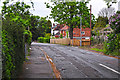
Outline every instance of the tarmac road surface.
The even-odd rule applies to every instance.
[[[96,53],[81,49],[77,47],[66,46],[55,44],[39,43],[33,42],[31,47],[32,49],[36,47],[37,49],[35,50],[40,50],[39,52],[41,51],[46,56],[49,63],[50,63],[49,65],[52,66],[52,65],[50,65],[52,63],[50,62],[54,63],[55,66],[58,71],[59,71],[61,78],[111,78],[113,80],[116,78],[118,78],[120,74],[120,71],[118,67],[118,59],[111,57],[103,55]],[[52,71],[55,73],[54,70]],[[53,69],[53,67],[50,68]],[[57,74],[53,75],[55,76]]]

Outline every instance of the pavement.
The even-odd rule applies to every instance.
[[[50,64],[48,60],[46,58],[44,54],[40,49],[38,46],[31,46],[31,49],[30,56],[27,56],[28,59],[24,62],[23,67],[23,72],[22,70],[20,77],[19,75],[20,80],[29,79],[33,80],[34,79],[39,79],[42,78],[40,79],[44,78],[42,79],[47,78],[51,79],[50,78],[52,79],[56,77],[55,76],[52,69]]]

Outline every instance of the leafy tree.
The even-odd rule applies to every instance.
[[[62,2],[76,2],[78,0],[62,0]],[[51,2],[57,2],[55,1],[60,2],[61,2],[61,0],[51,0]],[[83,2],[87,1],[88,2],[92,0],[81,0],[79,1]]]
[[[55,21],[61,24],[65,24],[69,26],[70,26],[70,28],[69,32],[70,34],[69,36],[72,40],[73,36],[73,28],[80,25],[80,16],[81,14],[82,24],[83,25],[87,26],[85,27],[90,27],[89,22],[90,24],[90,15],[88,7],[86,6],[88,2],[58,2],[60,3],[54,2],[54,6],[50,6],[49,3],[45,3],[47,8],[51,8],[52,9],[51,14],[50,14]],[[92,23],[94,23],[94,17],[92,14]]]
[[[8,78],[10,79],[12,77],[17,77],[19,74],[20,69],[22,64],[23,64],[25,54],[24,53],[24,49],[25,41],[24,34],[23,34],[25,30],[28,26],[32,26],[30,24],[31,19],[30,21],[30,15],[31,15],[29,11],[30,7],[31,6],[27,5],[23,2],[17,2],[13,4],[10,4],[9,6],[9,2],[3,2],[4,6],[3,4],[2,11],[2,21],[3,19],[2,24],[3,22],[2,29],[2,44],[3,48],[2,49],[3,65],[3,78]]]
[[[109,8],[113,5],[111,4],[117,3],[117,0],[104,0],[108,8]]]
[[[108,8],[102,8],[101,11],[100,10],[98,16],[107,17],[108,17],[108,20],[115,12],[115,8],[112,7]]]
[[[96,28],[101,28],[101,29],[105,27],[108,23],[108,18],[107,17],[103,17],[99,16],[94,26],[94,30]]]
[[[31,20],[31,25],[30,30],[32,33],[33,38],[32,36],[33,42],[35,39],[36,41],[38,37],[45,37],[46,32],[47,33],[50,33],[51,31],[51,25],[52,25],[50,20],[46,20],[46,18],[41,17],[41,18],[38,16],[31,16],[32,22]]]

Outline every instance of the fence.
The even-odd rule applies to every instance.
[[[62,44],[67,45],[80,46],[80,40],[74,39],[73,40],[68,38],[63,38],[65,39],[50,39],[50,43],[53,44]],[[87,40],[83,39],[82,40],[82,44],[83,46],[90,45],[90,39]]]

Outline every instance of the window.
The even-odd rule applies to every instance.
[[[86,33],[83,31],[80,33],[84,35]]]
[[[72,33],[75,34],[77,33]]]

